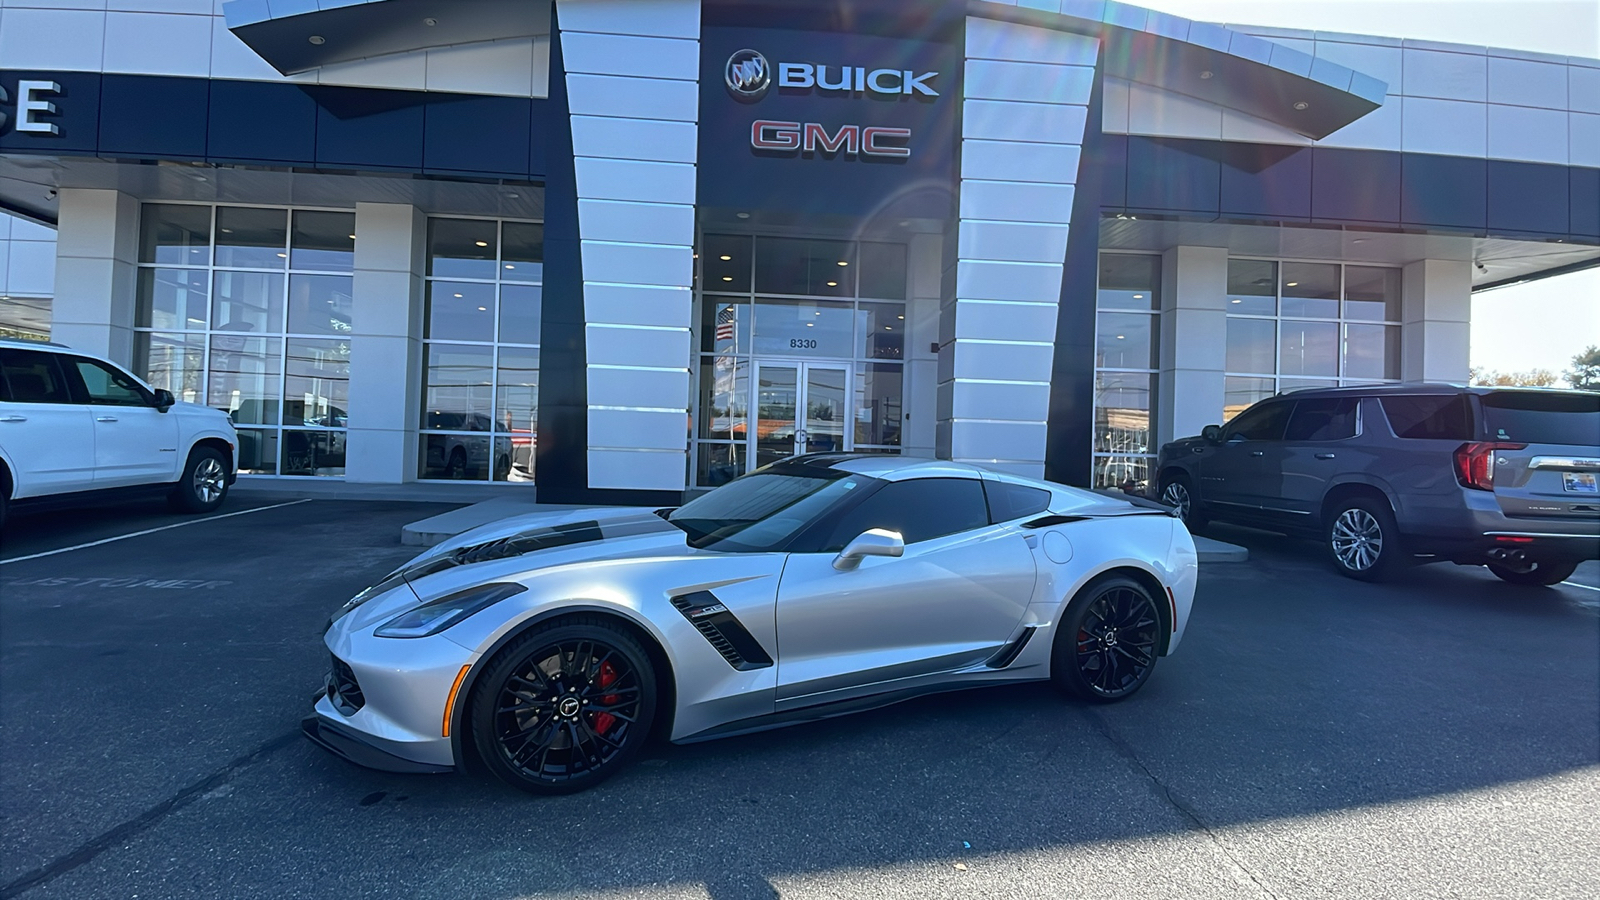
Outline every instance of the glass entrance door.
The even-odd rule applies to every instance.
[[[757,389],[753,462],[759,467],[793,455],[808,453],[849,451],[853,445],[850,414],[850,369],[842,364],[759,361],[756,382]]]

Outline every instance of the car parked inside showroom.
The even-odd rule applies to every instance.
[[[195,513],[213,511],[221,505],[236,477],[238,438],[227,413],[192,403],[178,401],[167,390],[155,389],[108,360],[52,343],[0,339],[0,524],[12,505],[70,504],[108,495],[144,492],[163,493],[176,508]]]
[[[422,554],[337,609],[324,635],[333,670],[302,729],[318,744],[355,762],[392,771],[443,772],[476,755],[502,780],[535,793],[561,793],[593,786],[633,758],[655,731],[674,742],[700,741],[870,709],[931,692],[1044,679],[1091,703],[1124,700],[1146,684],[1159,658],[1176,650],[1188,619],[1197,577],[1196,546],[1181,521],[1158,503],[1121,499],[956,463],[878,455],[813,454],[772,463],[674,509],[588,509],[520,515],[463,534]]]
[[[1514,584],[1551,585],[1568,578],[1580,562],[1600,556],[1600,394],[1592,392],[1425,384],[1389,385],[1301,390],[1268,398],[1244,410],[1226,424],[1163,446],[1158,461],[1161,499],[1178,509],[1191,529],[1217,520],[1318,537],[1339,573],[1358,579],[1378,581],[1408,563],[1446,560],[1465,565],[1486,565],[1497,577]]]

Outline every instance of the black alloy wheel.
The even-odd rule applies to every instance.
[[[497,655],[475,691],[471,710],[476,746],[489,769],[511,785],[536,794],[569,794],[595,785],[626,765],[648,739],[656,707],[656,679],[647,653],[631,635],[597,617],[581,617],[535,628]]]
[[[1507,583],[1525,586],[1551,586],[1563,582],[1572,575],[1578,564],[1577,560],[1561,562],[1544,562],[1536,561],[1523,568],[1514,568],[1494,563],[1487,564],[1487,568],[1496,576]]]
[[[1077,697],[1097,703],[1116,702],[1134,694],[1149,678],[1157,661],[1162,624],[1155,599],[1144,586],[1129,577],[1117,576],[1092,583],[1070,603],[1059,626],[1052,657],[1052,679],[1056,686]]]

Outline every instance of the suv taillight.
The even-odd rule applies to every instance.
[[[1472,442],[1461,445],[1454,453],[1455,474],[1461,486],[1487,491],[1493,491],[1494,456],[1497,451],[1512,451],[1526,449],[1526,444],[1495,442]]]

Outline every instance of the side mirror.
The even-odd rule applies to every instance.
[[[848,543],[832,563],[836,569],[847,571],[856,568],[865,556],[902,557],[904,550],[904,541],[900,533],[876,528],[862,533]]]
[[[1202,435],[1203,439],[1210,443],[1216,444],[1221,442],[1222,436],[1222,429],[1220,425],[1206,425],[1202,431]]]
[[[174,396],[169,390],[163,389],[156,389],[154,392],[154,405],[159,411],[164,413],[174,405],[176,401]]]

